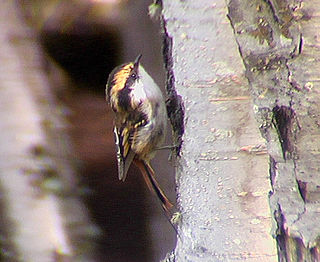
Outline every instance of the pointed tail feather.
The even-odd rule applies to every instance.
[[[155,178],[154,172],[152,168],[149,164],[144,161],[140,160],[134,160],[134,162],[140,170],[146,183],[150,190],[154,192],[161,202],[162,207],[169,217],[170,217],[170,211],[173,206],[173,205],[162,190],[161,189],[158,183]]]

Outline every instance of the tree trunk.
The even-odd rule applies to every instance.
[[[174,256],[176,261],[229,261],[234,260],[263,261],[277,261],[275,242],[270,234],[271,226],[271,219],[268,201],[268,194],[271,189],[268,173],[268,156],[265,143],[261,137],[252,111],[253,106],[249,91],[247,79],[243,76],[245,71],[231,25],[227,17],[227,9],[225,3],[220,1],[163,1],[163,17],[165,36],[165,57],[168,76],[167,88],[171,98],[171,103],[168,110],[179,142],[179,134],[183,133],[182,140],[181,155],[177,164],[178,206],[181,213],[178,241]],[[180,112],[184,112],[183,124],[179,119]],[[182,97],[183,108],[179,101],[179,96]]]
[[[319,261],[319,241],[320,229],[318,216],[319,202],[319,151],[320,147],[319,136],[319,119],[320,109],[318,105],[319,98],[319,26],[320,22],[319,15],[320,8],[317,1],[267,1],[255,4],[248,8],[249,1],[229,1],[229,13],[239,47],[246,69],[246,74],[252,88],[252,92],[256,107],[257,118],[260,124],[260,128],[268,143],[270,162],[270,174],[272,185],[272,190],[270,200],[272,213],[276,222],[274,234],[277,240],[280,261]]]
[[[170,77],[175,79],[168,88],[174,88],[181,97],[185,108],[182,154],[177,171],[178,193],[181,212],[180,237],[175,251],[176,261],[202,261],[251,260],[276,261],[277,257],[270,231],[270,217],[267,203],[270,182],[272,187],[269,196],[271,212],[274,226],[272,234],[276,240],[279,261],[320,261],[319,248],[320,229],[318,216],[319,208],[319,154],[320,150],[319,129],[319,53],[319,9],[318,1],[251,1],[229,0],[225,4],[220,1],[202,1],[192,3],[188,1],[164,1],[164,19],[167,41],[168,56]],[[261,141],[257,132],[258,126],[265,141]],[[247,83],[243,76],[244,71],[250,86],[250,95]],[[252,118],[253,110],[258,124]],[[269,157],[269,167],[265,164]]]
[[[91,227],[84,207],[77,198],[76,184],[70,159],[68,140],[64,133],[64,123],[42,68],[42,58],[39,46],[34,39],[36,35],[20,20],[21,14],[14,1],[8,0],[2,0],[0,6],[0,57],[1,61],[0,78],[0,98],[1,102],[0,121],[1,134],[0,139],[1,148],[0,159],[1,213],[1,261],[30,261],[34,262],[59,261],[93,261],[91,242],[88,235]]]

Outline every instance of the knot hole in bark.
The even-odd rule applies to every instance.
[[[295,120],[295,113],[293,109],[289,107],[283,106],[275,106],[273,109],[273,115],[274,123],[276,127],[281,145],[284,160],[290,159],[292,158],[292,154],[294,150],[294,143],[293,138],[294,140],[293,131],[293,127]]]

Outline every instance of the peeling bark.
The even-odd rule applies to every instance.
[[[172,44],[172,38],[168,34],[166,30],[166,23],[164,19],[162,20],[163,40],[163,54],[166,73],[166,88],[168,96],[167,103],[167,108],[168,116],[170,120],[172,127],[173,132],[174,144],[176,148],[175,153],[179,157],[182,144],[182,138],[184,131],[184,111],[183,104],[181,96],[178,96],[175,87],[175,81],[173,69]]]
[[[320,100],[319,89],[320,47],[319,42],[320,8],[316,1],[276,0],[254,1],[226,0],[227,14],[220,2],[210,2],[192,3],[188,1],[163,1],[165,26],[167,34],[172,40],[173,72],[177,94],[181,95],[185,109],[183,142],[181,150],[182,154],[177,172],[178,200],[181,210],[180,238],[175,253],[177,261],[217,261],[237,259],[255,260],[255,256],[243,256],[243,250],[236,254],[228,251],[224,244],[230,240],[230,228],[237,232],[236,227],[212,220],[215,216],[220,222],[223,209],[229,205],[228,198],[233,194],[220,195],[219,182],[224,180],[233,167],[237,167],[237,179],[241,180],[243,165],[234,162],[225,169],[221,166],[221,159],[238,159],[239,155],[229,158],[231,153],[236,152],[232,146],[242,140],[234,141],[233,137],[242,137],[241,128],[235,124],[245,118],[248,126],[250,122],[247,114],[251,110],[242,108],[240,101],[250,101],[245,90],[245,82],[241,77],[241,60],[245,67],[245,75],[250,85],[250,93],[253,100],[255,116],[262,135],[265,139],[269,157],[269,176],[271,187],[269,200],[274,222],[273,235],[277,241],[279,261],[319,261],[319,241],[320,229],[318,217],[319,201],[319,154],[320,150],[319,127],[320,110],[318,104]],[[203,207],[202,202],[208,203],[207,199],[202,197],[201,188],[208,191],[208,185],[215,190],[209,193],[211,202]],[[233,34],[225,27],[224,14],[228,16],[235,39],[229,36]],[[252,152],[253,148],[261,148],[256,145],[239,147],[246,152]],[[233,104],[235,118],[230,118],[227,112]],[[255,177],[257,173],[244,170],[248,177]],[[267,261],[276,259],[271,250],[272,255],[263,257]],[[206,182],[201,180],[206,170],[209,178]],[[214,132],[211,136],[204,135],[207,130]],[[219,203],[219,195],[224,201],[224,207]],[[237,192],[237,184],[234,180],[232,187]],[[231,43],[236,43],[238,48],[237,53]],[[247,198],[244,205],[248,206],[250,202]],[[248,159],[241,159],[249,166]],[[208,238],[214,246],[207,243]],[[224,232],[218,231],[223,226]],[[263,171],[263,164],[257,164],[261,167]],[[237,86],[238,80],[242,87]],[[234,58],[231,64],[229,58]],[[247,247],[251,250],[250,242]],[[242,214],[239,210],[235,214]]]
[[[273,189],[270,195],[270,202],[275,221],[275,229],[274,234],[278,243],[279,261],[319,261],[319,241],[320,229],[317,211],[319,207],[319,153],[320,149],[319,130],[319,70],[320,66],[319,61],[320,51],[319,40],[319,6],[317,1],[271,1],[246,1],[230,0],[228,4],[229,17],[246,70],[246,75],[250,84],[256,110],[256,117],[260,125],[260,129],[267,142],[270,159],[270,175]]]

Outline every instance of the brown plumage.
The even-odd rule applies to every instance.
[[[117,149],[118,171],[119,179],[125,181],[128,170],[132,162],[139,168],[149,189],[155,193],[159,200],[168,217],[171,216],[170,211],[173,206],[160,187],[155,178],[154,172],[150,164],[150,160],[154,157],[156,150],[160,147],[164,140],[165,136],[167,116],[165,102],[160,89],[140,64],[140,60],[141,56],[138,56],[135,62],[128,63],[115,68],[111,73],[109,77],[106,92],[107,100],[110,104],[115,114],[115,125],[114,132]]]

